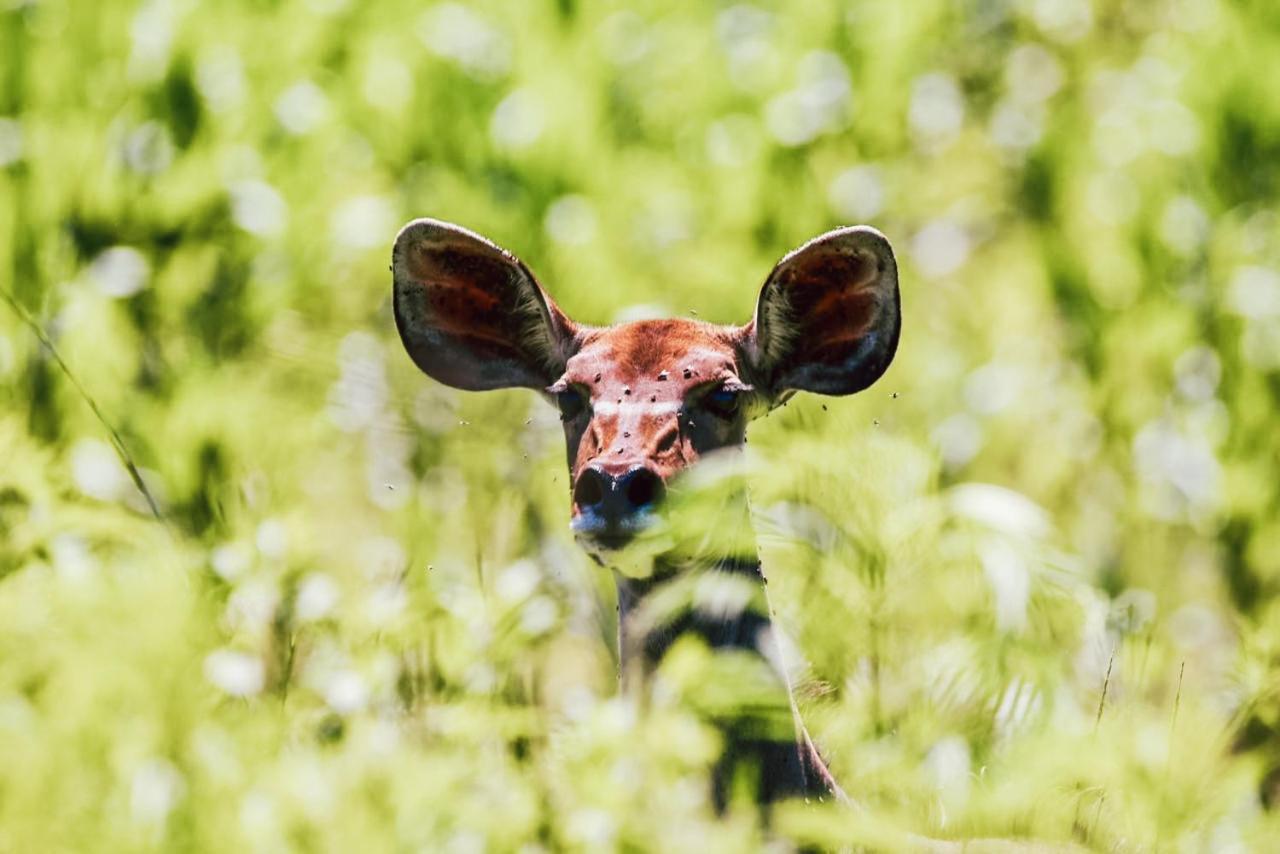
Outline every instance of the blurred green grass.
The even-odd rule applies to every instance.
[[[168,524],[153,522],[100,423],[16,311],[0,312],[0,850],[744,849],[773,839],[900,848],[911,833],[941,838],[1027,838],[1107,850],[1262,850],[1280,831],[1271,807],[1280,795],[1280,476],[1280,226],[1280,18],[1268,2],[1029,0],[855,4],[295,2],[0,2],[0,272],[13,301],[38,322],[127,443]],[[870,221],[896,244],[902,271],[905,337],[882,382],[854,399],[800,398],[752,428],[748,478],[774,606],[794,641],[803,715],[862,814],[822,804],[785,811],[767,834],[749,809],[714,818],[705,791],[717,743],[697,691],[706,663],[693,651],[673,664],[663,704],[642,709],[615,695],[610,583],[570,543],[562,446],[554,414],[525,392],[460,395],[421,377],[400,350],[389,311],[388,249],[399,223],[424,214],[460,222],[522,256],[570,315],[593,324],[653,312],[743,322],[767,270],[784,252],[830,226]]]

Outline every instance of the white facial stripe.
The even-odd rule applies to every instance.
[[[674,414],[680,411],[682,404],[678,401],[649,402],[645,401],[625,401],[621,403],[613,401],[599,401],[592,404],[592,410],[595,414],[608,416],[637,414],[658,415]]]

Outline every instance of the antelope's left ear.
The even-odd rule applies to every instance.
[[[753,321],[744,330],[744,347],[756,380],[775,402],[791,391],[802,390],[831,395],[848,395],[872,385],[885,371],[895,355],[900,329],[900,307],[896,263],[890,243],[880,232],[866,225],[830,231],[788,254],[776,265],[763,286]]]

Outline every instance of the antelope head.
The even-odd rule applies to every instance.
[[[557,405],[563,423],[572,488],[571,526],[579,543],[599,562],[608,563],[656,518],[668,485],[676,475],[716,449],[743,445],[748,421],[778,405],[797,390],[844,396],[865,389],[883,374],[894,356],[901,327],[896,265],[890,243],[875,229],[860,225],[827,232],[783,257],[765,280],[751,321],[742,326],[723,326],[685,319],[645,320],[604,327],[583,326],[566,317],[519,259],[478,234],[446,222],[419,218],[401,229],[393,248],[394,314],[404,346],[419,368],[438,381],[466,391],[525,386],[540,391]]]

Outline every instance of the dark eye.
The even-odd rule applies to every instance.
[[[720,387],[710,392],[703,398],[703,406],[717,416],[728,419],[733,417],[738,412],[740,401],[740,394],[738,390]]]
[[[582,414],[586,407],[586,396],[576,388],[568,388],[555,394],[562,421],[572,421]]]

